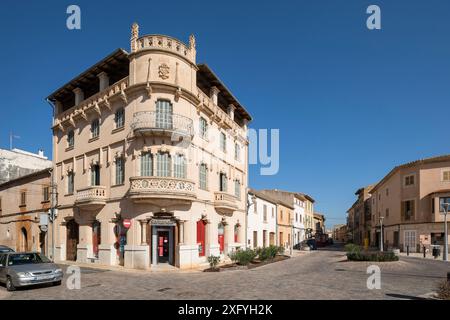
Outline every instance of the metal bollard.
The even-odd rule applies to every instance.
[[[450,272],[447,272],[447,281],[450,285]]]
[[[409,245],[406,246],[407,252],[407,256],[409,256]]]
[[[423,246],[423,258],[426,258],[426,248],[427,247]]]

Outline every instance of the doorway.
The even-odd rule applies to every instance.
[[[175,265],[175,226],[156,226],[152,225],[152,256],[151,260],[153,265],[162,264],[166,264]]]
[[[28,251],[28,236],[27,231],[25,227],[22,227],[21,230],[21,236],[20,247],[20,251],[24,252]]]
[[[157,249],[158,253],[158,263],[168,263],[169,261],[170,244],[169,235],[169,231],[158,230],[157,233],[158,245]]]
[[[198,251],[199,249],[199,256],[201,257],[205,256],[205,233],[206,229],[205,226],[206,224],[204,220],[201,220],[197,221],[197,243],[199,246]]]
[[[66,260],[75,261],[76,261],[77,257],[77,246],[79,242],[79,225],[73,218],[66,223],[67,236],[66,239]]]

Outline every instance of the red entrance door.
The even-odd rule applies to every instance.
[[[224,251],[224,225],[221,223],[219,223],[218,228],[218,241],[220,249],[220,253],[223,253]]]
[[[199,256],[205,256],[205,223],[203,220],[199,220],[198,222],[197,220],[197,242],[199,246]]]
[[[169,232],[167,231],[159,231],[158,234],[158,262],[163,263],[169,262]]]

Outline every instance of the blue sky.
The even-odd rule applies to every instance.
[[[416,1],[407,0],[384,1],[340,0],[280,1],[141,1],[112,2],[108,1],[31,1],[23,2],[3,0],[0,5],[0,32],[2,43],[0,53],[0,90],[1,96],[0,147],[9,148],[9,130],[22,137],[14,142],[16,147],[32,151],[43,147],[48,155],[51,150],[51,109],[44,99],[51,92],[118,47],[129,49],[130,27],[133,21],[139,22],[141,34],[160,33],[170,35],[187,42],[190,33],[195,33],[197,40],[198,62],[207,62],[254,117],[252,128],[280,128],[280,172],[273,176],[260,176],[258,166],[250,166],[250,185],[255,188],[278,188],[308,193],[317,200],[316,210],[326,213],[328,226],[345,221],[345,213],[354,201],[356,188],[378,181],[395,165],[420,158],[449,153],[449,128],[445,120],[450,102],[450,2],[444,0]],[[381,7],[382,30],[369,31],[366,27],[366,9],[372,3]],[[82,13],[81,30],[71,31],[66,28],[66,8],[71,4],[79,5]]]

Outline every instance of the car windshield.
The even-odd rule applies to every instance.
[[[37,253],[24,253],[22,254],[13,254],[9,255],[8,264],[10,266],[18,265],[31,264],[43,263],[47,263],[51,262],[48,258],[44,256]]]

